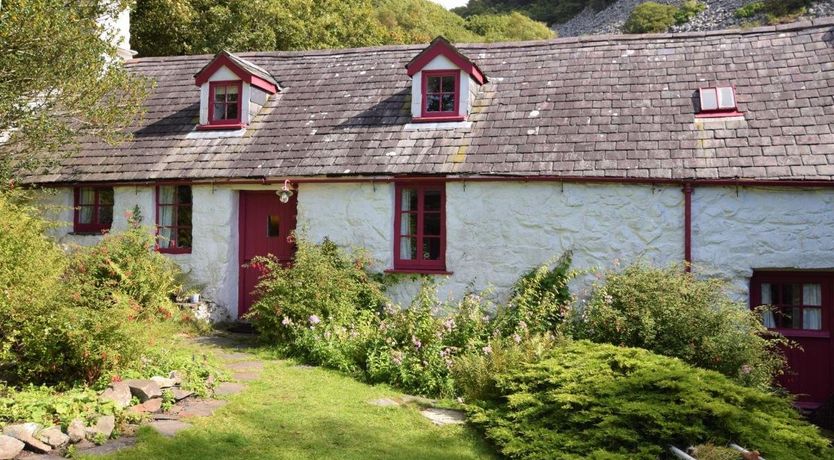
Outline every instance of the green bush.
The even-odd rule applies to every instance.
[[[687,23],[695,16],[701,12],[706,8],[705,4],[697,0],[685,0],[681,6],[674,15],[676,24],[681,25]]]
[[[735,15],[739,18],[744,19],[748,19],[763,15],[768,23],[773,24],[788,22],[795,20],[797,16],[803,14],[808,6],[812,4],[813,0],[766,0],[749,3],[739,8],[735,11]]]
[[[467,29],[482,37],[481,40],[488,42],[532,40],[539,40],[553,38],[556,34],[544,23],[532,21],[529,17],[517,12],[513,12],[503,15],[476,15],[468,17],[465,24]]]
[[[648,1],[640,4],[636,6],[623,26],[623,30],[628,33],[654,33],[667,31],[670,27],[676,23],[676,14],[679,10],[674,6]]]
[[[718,371],[745,384],[767,388],[784,367],[784,358],[778,347],[787,344],[781,337],[768,332],[762,324],[760,315],[742,304],[735,302],[726,295],[724,282],[714,279],[699,279],[677,267],[654,268],[638,263],[622,270],[605,274],[604,283],[595,286],[588,302],[574,324],[574,336],[617,345],[645,348],[659,354],[679,358],[695,366]]]
[[[766,9],[765,2],[761,1],[755,1],[747,4],[735,10],[735,14],[738,18],[747,19],[755,16],[761,13]]]
[[[828,440],[821,436],[816,428],[803,421],[787,399],[753,388],[742,386],[716,372],[694,368],[677,359],[660,356],[645,350],[579,341],[555,348],[550,358],[497,376],[497,385],[502,397],[472,409],[472,420],[495,442],[503,454],[511,458],[538,459],[656,459],[671,445],[686,446],[710,441],[719,444],[734,442],[759,451],[767,458],[816,459],[832,457]]]

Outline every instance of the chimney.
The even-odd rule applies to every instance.
[[[133,58],[138,53],[130,49],[130,7],[127,7],[120,12],[116,18],[114,39],[118,48],[117,53],[122,60],[128,60]]]

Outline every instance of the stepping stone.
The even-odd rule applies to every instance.
[[[162,406],[162,398],[155,398],[146,401],[143,403],[133,406],[128,409],[128,412],[141,414],[142,413],[155,413],[160,411]]]
[[[149,426],[162,435],[168,437],[172,437],[181,431],[191,427],[191,424],[176,420],[159,420],[150,423]]]
[[[78,452],[86,456],[100,456],[116,452],[136,444],[137,440],[135,437],[128,437],[124,436],[117,439],[111,440],[101,445],[83,449],[77,449]]]
[[[189,397],[193,395],[194,393],[193,391],[185,390],[177,388],[176,388],[172,390],[171,391],[175,401],[180,401]]]
[[[232,375],[234,379],[243,382],[250,382],[256,380],[260,377],[261,373],[259,372],[237,372]]]
[[[180,416],[176,414],[169,414],[164,413],[160,414],[153,414],[152,417],[155,420],[179,420]]]
[[[216,410],[224,406],[228,402],[223,400],[202,400],[198,401],[189,402],[179,414],[182,417],[205,417],[213,415]]]
[[[104,402],[108,401],[112,401],[117,408],[122,409],[130,405],[132,396],[130,387],[125,382],[114,382],[100,395],[99,400]]]
[[[226,396],[238,394],[246,388],[246,385],[241,383],[223,382],[216,387],[215,390],[216,395]]]
[[[4,435],[0,435],[0,460],[6,460],[15,458],[23,449],[25,445],[23,442],[13,437]]]
[[[397,401],[387,398],[379,399],[368,401],[369,404],[381,407],[398,407],[401,405]]]
[[[152,380],[136,379],[131,379],[123,381],[130,389],[131,394],[139,398],[141,403],[153,398],[157,398],[162,396],[162,392],[158,384]]]
[[[466,418],[464,412],[455,410],[433,408],[429,408],[421,411],[420,413],[434,423],[434,424],[439,426],[464,424]]]
[[[264,363],[261,361],[243,361],[239,362],[231,363],[225,366],[230,370],[234,372],[243,372],[262,371],[264,367]]]

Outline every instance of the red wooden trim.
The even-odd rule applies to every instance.
[[[485,76],[473,62],[466,58],[449,43],[445,39],[437,38],[406,66],[408,76],[412,77],[419,72],[435,58],[441,54],[448,59],[460,69],[467,73],[480,84],[483,85],[486,81]]]
[[[155,188],[155,203],[154,210],[155,214],[156,240],[155,248],[159,253],[168,254],[189,254],[192,252],[193,240],[193,221],[191,226],[181,226],[177,224],[178,220],[178,216],[181,208],[186,207],[192,210],[192,219],[193,217],[193,187],[191,191],[192,195],[191,203],[187,204],[180,203],[178,190],[175,188],[188,186],[192,185],[175,184],[158,184]],[[159,222],[160,215],[159,211],[161,206],[171,206],[174,210],[173,219],[174,225],[163,227],[172,229],[172,241],[179,246],[178,235],[179,228],[189,228],[191,231],[192,240],[189,247],[161,247],[159,244],[160,230],[163,226]],[[160,204],[160,188],[163,186],[171,186],[175,187],[174,196],[174,203]]]
[[[691,236],[692,228],[692,193],[693,189],[691,183],[688,182],[683,185],[684,203],[684,252],[685,272],[691,272],[692,258],[692,240]]]
[[[223,124],[217,123],[215,124],[199,125],[195,128],[199,131],[204,131],[227,130],[233,130],[242,129],[246,127],[246,125],[242,123]]]
[[[278,90],[277,86],[273,84],[254,75],[251,75],[249,83],[253,86],[259,88],[270,94],[275,94]]]
[[[461,122],[466,120],[466,116],[431,116],[429,117],[418,117],[412,118],[412,122],[420,123],[443,122]]]
[[[112,221],[108,224],[104,224],[100,222],[100,209],[102,208],[100,195],[103,190],[111,190],[112,194],[112,187],[102,186],[79,185],[74,187],[73,201],[74,199],[73,214],[73,234],[84,235],[99,235],[109,230],[112,226]],[[81,195],[81,189],[93,189],[93,203],[88,205],[81,205],[80,201]],[[81,207],[87,207],[92,208],[91,223],[87,224],[80,222]],[[113,208],[112,203],[109,207]]]
[[[830,331],[822,330],[809,330],[801,329],[779,328],[769,329],[777,332],[786,337],[816,338],[820,338],[823,339],[832,337]]]
[[[241,126],[243,100],[242,89],[242,82],[238,80],[232,80],[230,81],[213,81],[209,83],[208,119],[208,125],[202,125],[204,129],[229,129],[235,127],[240,128]],[[237,86],[237,114],[235,119],[214,120],[215,90],[219,87],[232,87]],[[224,104],[228,106],[228,93],[225,97]]]
[[[743,116],[743,113],[736,110],[725,112],[702,112],[695,114],[695,118],[726,118]]]
[[[432,70],[422,72],[421,99],[421,121],[453,121],[449,119],[455,119],[462,118],[459,113],[461,91],[460,72],[457,70]],[[455,78],[454,101],[454,109],[451,111],[444,111],[430,112],[426,109],[428,104],[427,97],[428,96],[427,85],[428,79],[434,77],[441,77],[441,92],[438,94],[449,94],[442,86],[442,77],[451,77]],[[442,109],[442,96],[440,103]]]
[[[208,65],[194,76],[196,86],[200,86],[208,82],[210,77],[216,73],[221,67],[226,66],[242,80],[271,94],[275,94],[278,90],[276,86],[252,74],[240,67],[225,54],[220,54]]]
[[[243,191],[238,192],[239,197],[238,204],[238,227],[237,232],[238,240],[238,259],[239,263],[238,268],[238,318],[243,314],[245,293],[243,275],[243,266],[245,262],[244,255],[244,240],[243,233],[245,222],[246,198],[247,194]]]
[[[445,258],[446,250],[446,202],[445,185],[441,182],[428,182],[395,182],[395,194],[394,245],[394,270],[405,272],[446,272]],[[438,260],[423,260],[422,253],[424,238],[425,194],[426,190],[439,190],[441,200],[439,213],[440,217],[440,244]],[[418,206],[416,211],[417,221],[417,233],[411,236],[416,239],[416,244],[418,251],[417,260],[401,259],[400,245],[402,236],[401,232],[402,214],[402,191],[406,188],[416,189],[417,193]]]
[[[437,275],[453,275],[453,272],[445,270],[418,269],[417,269],[386,269],[383,273],[392,274],[414,274]]]

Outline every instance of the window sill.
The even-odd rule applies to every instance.
[[[723,112],[709,112],[699,113],[695,114],[695,118],[721,118],[738,117],[743,116],[743,113],[738,111],[727,111]]]
[[[169,248],[165,249],[161,248],[157,248],[157,252],[161,253],[162,254],[170,254],[174,255],[181,254],[191,254],[192,251],[191,248]]]
[[[388,269],[384,270],[384,273],[389,274],[415,274],[438,275],[451,275],[454,273],[443,269],[415,269],[395,268],[393,269]]]
[[[771,331],[776,332],[786,337],[813,338],[830,338],[831,336],[830,331],[807,330],[793,329],[777,328],[775,329],[768,329]]]
[[[422,117],[414,117],[411,122],[418,123],[446,122],[458,122],[465,121],[466,117],[462,116],[426,116]]]
[[[108,228],[98,230],[80,230],[74,231],[69,233],[69,235],[74,236],[104,236],[105,232],[109,232],[111,230]]]
[[[246,127],[246,125],[242,123],[234,123],[232,124],[213,124],[199,125],[195,128],[199,131],[224,130],[236,130],[241,129]]]

